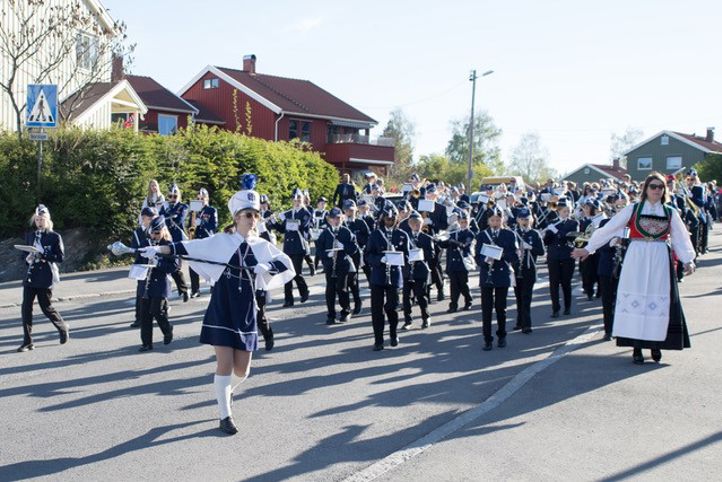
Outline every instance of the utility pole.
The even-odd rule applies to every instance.
[[[466,188],[469,195],[475,190],[472,186],[473,172],[472,168],[473,164],[474,134],[474,122],[475,100],[475,91],[477,76],[476,69],[473,69],[470,74],[469,79],[472,83],[472,90],[471,111],[469,127],[469,156],[467,170],[467,184]],[[480,75],[481,77],[485,77],[495,72],[493,70],[489,70]]]

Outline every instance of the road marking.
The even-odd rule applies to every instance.
[[[546,358],[524,369],[505,385],[476,407],[461,414],[428,434],[366,468],[346,478],[345,482],[363,482],[373,480],[421,454],[454,432],[498,407],[512,396],[536,375],[576,349],[580,345],[589,341],[601,332],[600,325],[594,325],[589,327],[581,334],[566,343],[553,352]]]

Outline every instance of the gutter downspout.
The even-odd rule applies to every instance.
[[[284,116],[285,114],[282,110],[280,114],[280,115],[275,122],[274,131],[274,141],[277,142],[278,140],[278,126],[280,121]]]

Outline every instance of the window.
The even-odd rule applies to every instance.
[[[97,64],[99,52],[98,37],[84,32],[78,32],[76,40],[76,60],[79,68],[87,70],[92,70]]]
[[[158,133],[161,135],[172,135],[177,131],[177,127],[178,119],[176,115],[158,114]]]
[[[135,121],[135,115],[132,113],[111,113],[111,123],[122,128],[133,128]]]
[[[644,170],[651,170],[653,162],[651,157],[641,157],[637,159],[637,169],[641,171]]]
[[[294,120],[290,120],[289,123],[289,140],[294,140],[292,139],[298,138],[298,122]]]
[[[203,83],[203,88],[206,89],[214,89],[219,87],[219,79],[217,78],[212,78],[210,79],[205,79]]]
[[[665,135],[662,135],[660,141],[661,145],[669,145],[669,136]]]
[[[682,157],[680,156],[671,156],[666,158],[666,170],[676,170],[681,168],[682,166]]]
[[[583,171],[585,175],[591,174],[590,173],[590,168],[586,167],[588,168],[584,168],[584,171]]]
[[[303,122],[302,124],[301,137],[301,141],[306,142],[311,142],[311,123],[309,122]]]

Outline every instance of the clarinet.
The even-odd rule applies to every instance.
[[[332,246],[333,250],[332,269],[331,277],[333,278],[337,278],[337,274],[336,270],[337,262],[338,251],[335,249],[339,247],[339,243],[337,238],[332,231],[333,241]]]
[[[386,266],[386,285],[390,285],[391,283],[391,266],[387,261]],[[387,244],[387,248],[389,251],[393,250],[393,246],[390,239],[386,238]]]
[[[149,299],[149,291],[152,274],[154,268],[149,266],[148,269],[145,282],[144,298]],[[155,241],[151,240],[149,244],[152,246],[156,246],[157,244]]]

